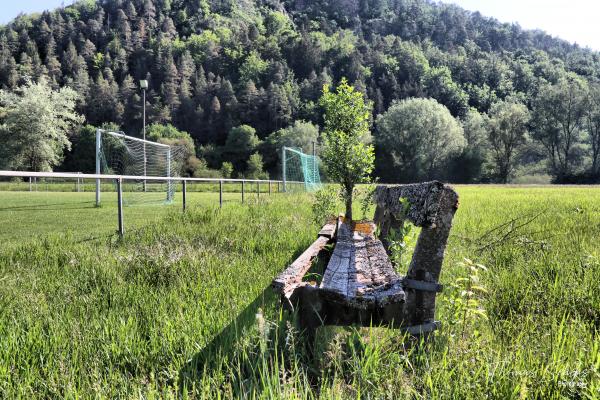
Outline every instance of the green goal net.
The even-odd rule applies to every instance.
[[[321,186],[321,181],[319,169],[320,162],[317,156],[308,155],[296,148],[284,147],[282,151],[282,173],[285,190],[290,191],[297,190],[299,187],[307,191],[317,191]]]

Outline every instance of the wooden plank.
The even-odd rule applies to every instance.
[[[369,229],[352,231],[351,227],[343,223],[338,229],[337,242],[334,252],[325,272],[320,288],[331,298],[336,301],[345,303],[349,306],[360,309],[404,301],[404,292],[402,288],[400,278],[396,273],[382,244],[373,234],[374,226]]]
[[[329,242],[329,238],[324,236],[320,236],[284,271],[273,280],[272,285],[274,289],[282,293],[289,291],[289,286],[296,284],[301,283],[304,276],[311,266],[314,259],[318,254]]]
[[[400,283],[400,278],[395,271],[382,244],[374,235],[369,233],[362,236],[362,241],[364,243],[360,246],[365,255],[358,259],[356,264],[357,278],[357,291],[354,295],[358,298],[362,297],[364,301],[368,302],[371,306],[381,306],[392,303],[401,302],[404,300],[404,292]],[[355,234],[355,239],[358,247],[360,242]]]
[[[336,224],[332,222],[325,225],[322,229],[317,239],[291,264],[279,275],[271,282],[274,289],[282,294],[291,293],[296,286],[301,283],[304,276],[310,268],[314,259],[319,253],[329,242],[332,238],[335,232]]]
[[[337,223],[333,222],[327,224],[322,228],[318,234],[318,236],[322,236],[327,237],[331,239],[335,236],[336,228],[336,224]]]
[[[402,278],[402,284],[404,288],[406,288],[423,291],[434,292],[439,293],[443,291],[443,285],[435,282],[430,282],[422,281],[406,278]]]
[[[375,202],[379,208],[383,208],[388,212],[397,217],[401,216],[409,220],[418,227],[429,226],[435,226],[440,215],[447,212],[446,207],[443,201],[444,197],[449,196],[456,197],[452,207],[457,208],[458,197],[452,189],[440,182],[436,181],[424,183],[390,186],[381,185],[377,187],[374,196]],[[403,198],[408,201],[408,210],[404,209],[405,205],[398,200]],[[382,216],[378,213],[376,213],[376,223]]]
[[[338,229],[336,246],[325,271],[320,288],[337,293],[342,296],[348,296],[348,288],[349,270],[353,256],[354,248],[352,238],[352,232],[350,227],[346,224],[340,224]]]

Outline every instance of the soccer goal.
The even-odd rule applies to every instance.
[[[319,169],[319,158],[315,155],[309,155],[304,153],[299,149],[287,147],[283,147],[282,152],[282,174],[284,191],[291,191],[295,187],[294,183],[303,183],[305,191],[313,191],[318,190],[321,186],[321,181]]]
[[[128,205],[154,203],[169,203],[173,200],[174,188],[172,181],[151,180],[143,179],[143,177],[164,177],[171,178],[179,175],[180,163],[179,158],[180,149],[164,144],[149,141],[126,135],[122,132],[116,132],[98,129],[96,133],[96,174],[139,176],[141,179],[129,179],[123,181],[123,202]],[[96,204],[100,205],[100,192],[105,191],[115,191],[111,183],[103,183],[97,179],[96,184]]]

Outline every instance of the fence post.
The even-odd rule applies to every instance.
[[[219,203],[221,209],[223,205],[223,182],[221,179],[219,182]]]
[[[261,182],[257,181],[257,197],[260,198],[260,183]]]
[[[122,178],[118,178],[117,180],[118,208],[118,226],[120,238],[124,236],[123,210],[122,191]]]
[[[32,177],[29,177],[29,191],[32,192]]]
[[[244,204],[245,198],[245,182],[246,181],[242,180],[242,204]]]
[[[268,187],[269,191],[268,189],[268,193],[270,196],[272,192],[271,191],[271,182],[269,179],[268,183]]]
[[[183,208],[184,213],[186,210],[186,202],[187,186],[187,182],[184,178],[184,180],[182,180],[182,192]]]

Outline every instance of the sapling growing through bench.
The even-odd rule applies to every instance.
[[[329,84],[324,86],[320,104],[324,109],[324,129],[323,133],[324,145],[321,156],[327,175],[332,181],[341,185],[343,198],[345,203],[345,216],[348,221],[352,221],[352,207],[354,190],[356,185],[362,183],[367,183],[374,166],[374,148],[370,143],[371,103],[365,100],[363,94],[357,91],[343,77],[335,92],[331,92]]]
[[[320,103],[325,111],[324,145],[322,158],[328,177],[341,186],[345,207],[345,218],[329,221],[320,231],[317,238],[289,267],[273,280],[272,286],[280,294],[284,306],[297,311],[300,324],[311,337],[320,325],[356,325],[369,326],[382,325],[401,329],[413,335],[428,334],[439,327],[440,322],[435,320],[435,299],[442,286],[438,284],[446,244],[454,214],[458,206],[458,196],[452,188],[437,182],[389,187],[380,185],[373,190],[362,188],[361,209],[365,218],[372,198],[376,204],[374,221],[353,221],[352,214],[353,197],[358,184],[366,183],[373,168],[374,157],[373,148],[369,143],[370,104],[366,103],[362,95],[343,79],[334,94],[326,84]],[[399,276],[390,258],[390,247],[401,246],[398,237],[404,238],[407,234],[409,221],[422,229],[406,277]],[[327,192],[319,192],[313,207],[317,221],[326,219],[335,203],[327,196]],[[335,245],[323,264],[319,259],[331,243]],[[406,249],[398,248],[396,253],[402,256]],[[326,264],[325,269],[315,268]]]
[[[373,198],[375,192],[376,186],[375,182],[367,185],[363,185],[356,190],[355,199],[359,200],[362,217],[363,221],[367,219],[369,210],[370,210],[374,203]]]

